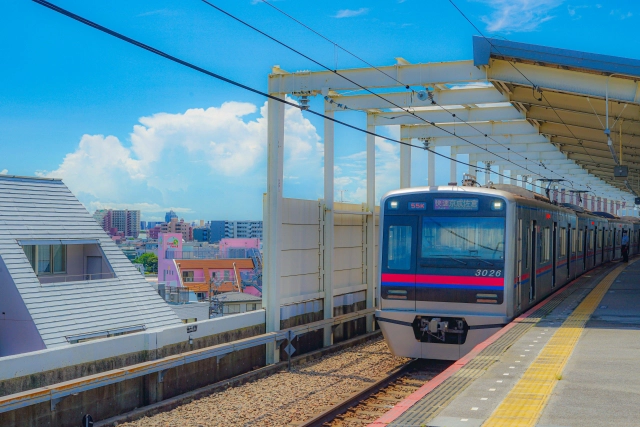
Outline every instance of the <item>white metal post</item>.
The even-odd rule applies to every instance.
[[[450,177],[449,179],[450,183],[457,182],[457,147],[455,146],[451,146],[450,149],[450,156],[452,159],[450,162]]]
[[[411,145],[400,145],[400,188],[407,188],[411,187]],[[402,138],[401,141],[406,144],[411,144],[411,139],[406,138]]]
[[[375,228],[376,219],[375,214],[376,199],[375,194],[375,137],[367,133],[366,142],[366,168],[367,190],[367,210],[373,214],[367,216],[367,281],[366,304],[367,309],[374,307],[377,274],[375,269],[376,253],[375,247],[377,236]],[[374,132],[376,128],[373,124],[373,118],[369,113],[367,116],[367,131]],[[366,328],[368,332],[373,331],[373,315],[367,315]]]
[[[473,176],[477,175],[476,174],[477,165],[477,161],[474,154],[469,154],[469,168],[468,173]]]
[[[280,280],[282,215],[284,127],[284,104],[269,98],[268,103],[268,134],[267,193],[265,198],[264,215],[265,235],[264,248],[265,254],[264,271],[265,283],[263,289],[263,298],[266,310],[266,332],[274,332],[280,330]],[[268,364],[279,362],[279,350],[273,342],[267,345],[266,360]]]
[[[499,165],[499,170],[498,183],[500,184],[504,184],[504,180],[505,170],[503,165]]]
[[[428,185],[430,186],[434,186],[436,185],[435,174],[435,154],[433,151],[429,151],[428,154]],[[436,146],[431,146],[430,149],[434,150]]]
[[[333,265],[334,243],[334,122],[326,118],[324,121],[324,201],[325,205],[324,214],[324,252],[323,256],[324,264],[323,268],[324,314],[324,319],[333,318],[334,314],[333,293]],[[328,346],[333,344],[333,331],[330,324],[324,328],[324,334],[323,345]],[[327,110],[325,101],[325,115],[329,117],[333,118],[335,112]]]

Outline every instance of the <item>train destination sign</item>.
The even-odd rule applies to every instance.
[[[434,210],[444,210],[467,211],[477,211],[479,206],[479,200],[474,198],[475,199],[465,198],[448,198],[446,199],[434,199]]]

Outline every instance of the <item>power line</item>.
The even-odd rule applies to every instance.
[[[421,117],[393,102],[363,86],[351,79],[339,73],[336,69],[332,69],[316,60],[290,46],[232,14],[206,0],[200,0],[204,3],[233,19],[242,24],[286,48],[310,61],[319,66],[327,70],[388,103],[430,125],[433,126],[450,135],[460,139],[476,147],[489,153],[498,158],[510,163],[531,173],[542,176],[541,174],[529,169],[495,153],[456,134],[441,127],[436,124]]]
[[[480,168],[476,166],[450,157],[439,153],[426,147],[422,147],[409,143],[380,135],[374,132],[369,131],[309,109],[304,109],[298,104],[277,97],[235,81],[178,58],[96,23],[64,9],[45,0],[31,0],[36,3],[68,17],[147,51],[184,66],[209,76],[254,93],[312,114],[342,125],[360,132],[389,141],[408,146],[425,150],[433,153],[438,156],[463,165],[480,169],[516,181],[526,182],[535,187],[544,188],[544,187],[495,172],[486,167]]]
[[[348,50],[302,22],[284,11],[278,8],[266,0],[262,0],[262,2],[271,7],[285,16],[327,41],[345,52],[398,83],[406,89],[411,90],[412,94],[416,92],[411,87],[377,67]],[[484,133],[468,122],[460,118],[443,106],[438,103],[431,97],[432,104],[436,105],[443,110],[452,115],[454,122],[457,120],[465,124],[475,130],[486,138],[488,138],[509,151],[511,151],[511,148],[506,146],[487,134]],[[512,152],[526,161],[531,162],[561,177],[573,185],[573,181],[565,179],[565,176],[547,168],[542,161],[535,161],[531,160],[517,152]],[[227,13],[217,7],[215,8],[222,12]],[[206,1],[205,2],[214,7],[216,7]],[[244,25],[249,25],[241,21]],[[490,151],[485,149],[485,151],[490,152]]]
[[[526,80],[532,85],[532,89],[540,93],[542,100],[543,98],[551,108],[562,123],[567,129],[589,157],[594,160],[590,153],[586,149],[579,138],[577,138],[573,132],[560,116],[556,110],[547,99],[542,90],[525,75],[522,71],[517,68],[513,62],[508,60],[506,55],[502,54],[498,48],[492,43],[490,39],[486,37],[483,33],[464,13],[452,0],[448,0],[452,5],[473,28],[490,44],[490,46],[503,56],[506,61]],[[585,185],[591,189],[591,187],[587,184]]]

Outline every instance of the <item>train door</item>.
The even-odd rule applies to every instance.
[[[572,241],[571,224],[568,224],[567,227],[566,245],[567,245],[566,249],[567,267],[567,282],[571,277],[571,269],[572,249],[572,245],[571,243]]]
[[[556,270],[557,264],[557,257],[558,253],[557,248],[557,242],[558,240],[557,235],[558,231],[557,222],[553,223],[552,247],[552,290],[556,285],[557,274]]]
[[[516,274],[516,294],[514,300],[514,312],[519,312],[521,308],[521,289],[522,285],[523,265],[523,246],[527,240],[522,238],[526,232],[524,228],[524,224],[522,219],[518,219],[517,240],[516,239],[517,246]]]
[[[599,228],[595,227],[593,233],[594,246],[593,249],[593,266],[595,267],[597,264],[597,242],[596,242],[598,235],[598,229]]]
[[[531,259],[530,266],[530,282],[529,297],[530,301],[535,300],[536,294],[536,282],[537,250],[537,230],[536,221],[532,221],[530,240],[530,255]]]
[[[381,271],[381,308],[394,308],[415,310],[416,290],[415,280],[416,275],[418,229],[418,216],[396,216],[390,215],[384,217],[383,256]]]
[[[585,226],[584,234],[583,239],[584,239],[583,244],[583,272],[587,272],[587,264],[588,244],[588,235],[589,235],[587,226]]]

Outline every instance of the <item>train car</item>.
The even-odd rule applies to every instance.
[[[395,355],[416,358],[457,360],[514,318],[577,277],[602,263],[621,257],[619,230],[636,231],[640,236],[640,221],[636,224],[629,220],[603,217],[571,205],[557,206],[542,196],[516,186],[495,185],[490,188],[459,186],[412,188],[390,192],[381,200],[381,246],[379,268],[378,304],[376,318],[390,349]]]

